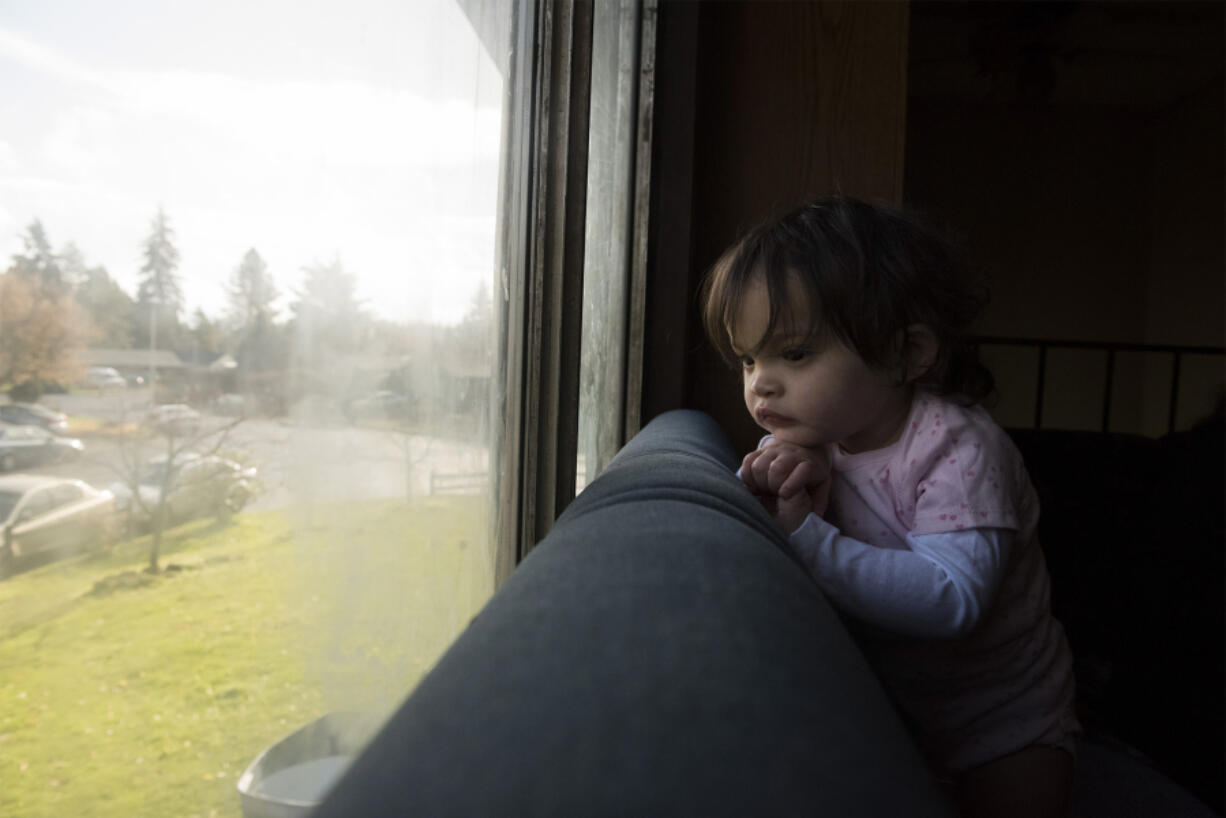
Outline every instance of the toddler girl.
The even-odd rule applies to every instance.
[[[704,287],[704,317],[707,333],[724,357],[742,368],[745,406],[768,433],[742,463],[740,478],[771,512],[828,598],[848,617],[854,634],[937,775],[967,816],[1061,816],[1071,782],[1075,733],[1071,656],[1061,627],[1049,611],[1049,578],[1036,535],[1038,501],[1016,448],[978,403],[992,391],[993,379],[961,336],[982,305],[950,248],[908,213],[835,196],[808,204],[752,232],[729,249],[713,268]]]

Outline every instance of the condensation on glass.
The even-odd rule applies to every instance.
[[[361,710],[379,717],[397,704],[467,624],[493,591],[495,553],[490,537],[491,498],[498,496],[491,464],[491,404],[500,388],[497,333],[503,283],[495,274],[500,170],[512,4],[493,0],[435,0],[414,28],[398,32],[388,58],[408,63],[396,100],[409,106],[399,133],[405,154],[354,175],[345,195],[359,201],[371,189],[390,191],[390,211],[375,216],[399,254],[377,269],[345,269],[358,282],[371,275],[384,277],[386,289],[366,305],[365,319],[341,318],[334,327],[299,326],[293,367],[302,395],[290,411],[294,433],[285,484],[300,558],[293,575],[302,611],[316,619],[315,654],[304,657],[321,689],[324,711]],[[332,329],[343,334],[349,347],[328,346]],[[381,128],[379,119],[352,127]],[[336,306],[325,294],[323,310]]]

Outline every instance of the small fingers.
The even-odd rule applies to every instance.
[[[762,450],[755,450],[748,453],[744,458],[741,465],[740,475],[743,482],[752,494],[759,495],[765,493],[759,485],[754,472],[754,463],[763,454]]]
[[[751,493],[761,496],[777,496],[783,498],[791,498],[799,492],[811,489],[829,478],[830,468],[829,456],[824,448],[810,449],[772,442],[763,448],[748,453],[742,461],[741,478]]]
[[[768,471],[768,484],[771,494],[781,495],[782,489],[800,462],[791,452],[782,452],[775,457],[770,464]]]
[[[778,451],[768,449],[762,451],[752,464],[753,478],[759,494],[776,494],[775,487],[772,483],[771,475],[779,455]]]
[[[798,493],[805,490],[811,485],[817,482],[818,474],[816,466],[809,461],[801,461],[792,468],[780,485],[777,491],[778,497],[789,498]]]

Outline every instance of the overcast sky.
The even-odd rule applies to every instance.
[[[164,208],[177,235],[186,305],[218,316],[224,308],[224,284],[249,247],[261,253],[284,293],[293,293],[304,266],[338,257],[358,278],[359,293],[373,310],[387,317],[455,321],[483,279],[492,279],[502,81],[455,0],[213,0],[201,4],[163,0],[0,0],[0,269],[21,249],[20,234],[39,218],[56,250],[72,241],[91,265],[103,265],[130,293],[135,293],[143,241],[158,207]]]

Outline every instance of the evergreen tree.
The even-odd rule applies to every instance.
[[[75,291],[76,301],[88,316],[90,327],[88,342],[90,346],[123,349],[132,348],[137,335],[137,304],[128,293],[112,278],[103,266],[87,268]]]
[[[208,365],[222,355],[224,342],[222,328],[212,321],[202,309],[197,308],[193,314],[193,318],[191,326],[187,333],[189,339],[190,349],[185,358],[197,365]]]
[[[61,249],[59,256],[64,280],[71,285],[76,302],[86,315],[88,326],[83,333],[85,345],[106,348],[132,348],[136,333],[135,316],[135,301],[110,276],[105,267],[88,265],[82,252],[71,242]]]
[[[14,268],[17,273],[37,282],[41,290],[62,294],[67,285],[60,263],[60,257],[53,252],[45,230],[40,220],[36,219],[27,227],[25,234],[21,236],[25,253],[13,255]]]
[[[180,336],[179,318],[183,305],[183,297],[176,271],[180,262],[179,252],[174,242],[174,232],[163,209],[159,208],[143,246],[144,262],[140,271],[142,275],[137,294],[138,314],[144,326],[142,343],[163,348],[177,347]]]
[[[89,270],[83,253],[74,243],[70,242],[63,246],[58,255],[59,266],[62,278],[66,285],[75,290],[85,281],[89,274]]]
[[[171,315],[177,318],[181,311],[183,298],[176,272],[180,262],[179,252],[174,243],[174,232],[163,209],[159,209],[151,225],[150,233],[143,244],[144,263],[141,268],[142,279],[139,286],[137,299],[140,304],[158,303]]]
[[[280,295],[264,261],[257,251],[253,248],[247,251],[238,267],[234,272],[227,286],[227,295],[230,303],[229,316],[231,322],[239,331],[262,319],[272,319],[274,312],[273,302]]]
[[[294,314],[299,346],[308,358],[318,360],[321,355],[351,353],[357,349],[369,324],[367,315],[356,295],[356,276],[346,271],[338,257],[329,263],[318,263],[304,268],[305,278],[297,300],[291,307]]]
[[[285,364],[284,345],[281,333],[275,323],[274,303],[279,293],[262,257],[253,247],[247,251],[227,286],[227,292],[230,303],[229,320],[234,332],[235,357],[244,374],[282,368]]]

